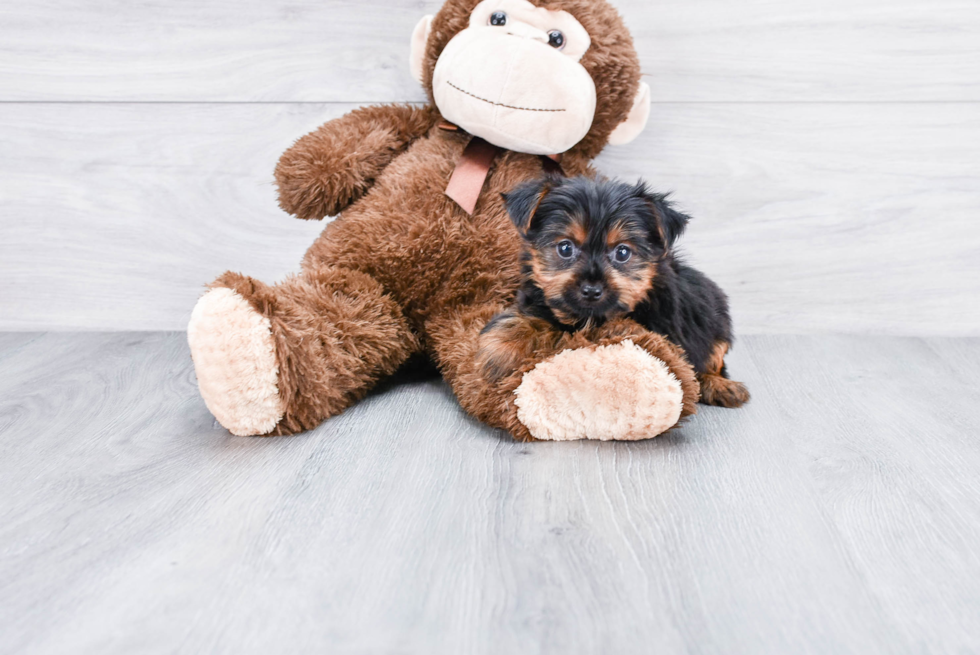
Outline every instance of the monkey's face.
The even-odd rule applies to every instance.
[[[596,85],[580,61],[592,43],[585,28],[568,12],[536,7],[526,0],[484,0],[472,11],[468,26],[453,37],[439,56],[432,76],[433,94],[437,107],[446,119],[500,147],[526,153],[547,155],[566,152],[590,132],[596,109]]]

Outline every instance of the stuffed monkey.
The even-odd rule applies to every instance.
[[[202,397],[219,422],[235,435],[282,435],[308,430],[344,410],[416,353],[426,353],[435,363],[467,413],[522,440],[639,439],[657,436],[694,411],[700,389],[681,349],[629,320],[612,321],[600,328],[557,337],[530,332],[509,345],[523,364],[509,376],[487,379],[478,364],[481,332],[489,320],[513,301],[520,282],[520,238],[505,211],[503,195],[522,182],[545,174],[596,175],[589,162],[608,144],[628,143],[644,128],[649,111],[649,88],[642,82],[633,43],[617,12],[603,0],[448,0],[436,16],[422,19],[412,37],[411,70],[429,94],[427,106],[387,105],[360,108],[301,138],[281,157],[275,172],[281,208],[305,220],[337,215],[307,251],[299,273],[274,286],[230,271],[217,278],[197,303],[187,332]]]

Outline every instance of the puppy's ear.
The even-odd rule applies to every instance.
[[[503,194],[506,207],[512,221],[522,235],[526,236],[531,229],[538,209],[542,201],[554,185],[554,181],[550,177],[524,183],[518,186],[509,193]]]
[[[671,250],[677,240],[684,232],[691,217],[675,210],[668,199],[669,194],[659,194],[649,191],[645,184],[641,182],[635,188],[636,193],[647,202],[652,211],[652,221],[651,230],[652,234],[661,244],[666,251]]]

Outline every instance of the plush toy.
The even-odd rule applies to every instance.
[[[617,12],[603,0],[448,0],[436,16],[423,18],[412,36],[411,71],[429,93],[427,106],[393,105],[365,107],[328,123],[298,141],[281,158],[275,172],[281,207],[300,218],[318,219],[337,214],[306,253],[300,273],[274,286],[229,271],[214,281],[194,309],[187,333],[201,393],[216,419],[235,435],[281,435],[310,429],[356,402],[382,377],[390,375],[412,355],[425,353],[434,361],[466,412],[523,440],[635,440],[658,435],[695,410],[699,387],[681,349],[627,319],[559,337],[529,332],[510,344],[523,363],[516,372],[499,379],[486,377],[477,363],[482,331],[490,319],[513,301],[520,279],[520,237],[506,213],[502,194],[546,172],[595,176],[589,162],[607,145],[630,142],[645,127],[650,103],[632,41]]]

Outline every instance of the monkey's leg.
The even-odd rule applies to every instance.
[[[227,430],[239,436],[290,434],[313,428],[329,416],[337,415],[364,395],[380,377],[393,373],[419,346],[400,309],[376,280],[362,273],[332,266],[306,271],[273,287],[233,272],[219,277],[196,305],[187,332],[201,393],[209,409]]]
[[[484,423],[510,432],[516,439],[524,441],[532,440],[531,435],[516,418],[516,409],[513,404],[513,389],[519,381],[519,377],[515,372],[505,376],[485,375],[477,361],[480,333],[490,320],[505,307],[501,304],[489,303],[458,307],[426,322],[426,332],[434,360],[444,378],[450,385],[464,410]]]
[[[491,426],[503,428],[520,440],[635,440],[653,437],[675,426],[684,417],[695,412],[699,389],[693,372],[679,348],[631,321],[618,321],[599,330],[571,334],[554,332],[543,322],[506,313],[486,326],[499,307],[465,309],[426,324],[439,365],[465,410]]]

